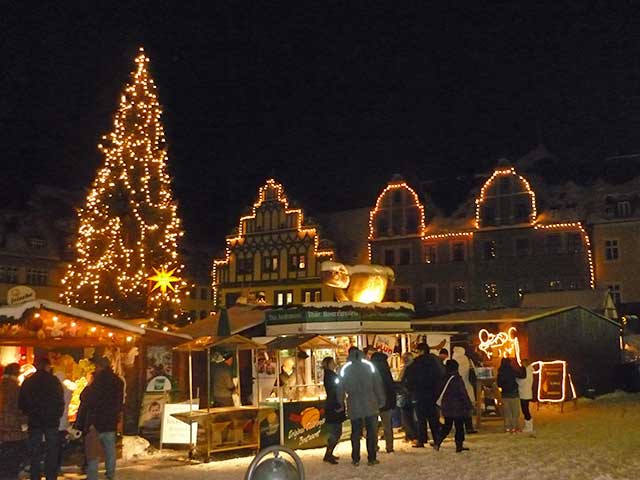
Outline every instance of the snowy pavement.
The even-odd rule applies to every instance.
[[[300,452],[305,467],[307,479],[339,480],[392,479],[412,480],[439,479],[535,480],[552,479],[609,480],[635,479],[640,477],[640,457],[637,452],[640,447],[640,394],[615,393],[596,400],[580,400],[578,409],[568,402],[562,415],[557,406],[545,406],[539,411],[532,407],[536,429],[535,438],[519,434],[506,434],[499,431],[500,423],[490,422],[481,434],[469,436],[466,444],[471,451],[455,454],[452,438],[445,443],[439,453],[430,448],[415,449],[396,439],[396,452],[392,454],[379,453],[380,466],[368,467],[366,463],[356,468],[350,464],[350,445],[348,441],[340,444],[335,453],[341,457],[341,465],[333,466],[322,462],[323,450],[309,450]],[[185,465],[176,461],[175,457],[162,455],[134,464],[123,466],[118,475],[119,479],[146,480],[151,471],[154,479],[199,480],[204,479],[242,480],[252,458],[248,457],[194,465]],[[366,455],[363,441],[362,447],[363,459]],[[381,451],[384,451],[384,442],[380,441]]]

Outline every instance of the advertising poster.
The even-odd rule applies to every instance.
[[[540,384],[539,393],[539,401],[560,401],[564,399],[565,365],[562,363],[542,363],[539,380]]]
[[[162,416],[167,396],[163,393],[145,393],[143,397],[139,420],[139,425],[140,435],[149,441],[155,444],[159,444],[162,422]]]

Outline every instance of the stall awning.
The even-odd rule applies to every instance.
[[[231,334],[238,334],[248,329],[264,323],[265,319],[265,308],[252,306],[234,306],[227,309]],[[190,325],[188,325],[179,330],[180,333],[187,334],[194,338],[205,336],[216,335],[218,331],[218,325],[219,313],[217,312],[203,319],[197,321]]]
[[[64,347],[68,348],[130,344],[146,332],[143,329],[124,321],[104,316],[77,308],[64,305],[48,300],[37,299],[16,305],[0,307],[0,345],[30,346],[46,348]]]
[[[325,337],[318,335],[294,335],[288,336],[279,337],[266,344],[266,347],[270,350],[286,350],[298,348],[305,349],[328,348],[337,348],[337,345]]]
[[[236,348],[239,350],[244,350],[265,349],[264,345],[247,338],[240,335],[232,335],[227,337],[205,336],[197,338],[193,340],[174,347],[175,350],[180,351],[201,351],[215,347],[231,347]]]

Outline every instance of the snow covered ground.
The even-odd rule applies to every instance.
[[[323,450],[310,450],[300,452],[306,471],[306,479],[338,480],[437,479],[449,478],[454,479],[539,480],[546,479],[619,480],[640,478],[640,457],[637,452],[640,447],[640,394],[615,393],[595,400],[581,399],[577,410],[568,402],[562,415],[557,406],[543,406],[539,412],[533,407],[536,432],[535,438],[517,434],[500,433],[501,423],[489,422],[481,433],[469,436],[467,444],[471,451],[456,454],[451,439],[446,442],[439,453],[430,448],[417,450],[396,439],[396,452],[392,454],[379,453],[380,465],[374,467],[350,465],[350,446],[347,441],[339,445],[336,454],[341,456],[341,465],[332,466],[322,462]],[[252,458],[248,457],[196,465],[185,465],[176,461],[176,456],[162,454],[140,462],[123,465],[118,475],[119,479],[147,480],[151,470],[154,479],[198,480],[205,478],[231,480],[242,480]],[[363,458],[367,457],[362,443]]]

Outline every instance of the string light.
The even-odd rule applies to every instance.
[[[79,226],[76,244],[76,259],[69,267],[62,281],[64,290],[60,297],[69,305],[75,305],[104,314],[123,317],[139,317],[148,312],[156,315],[163,305],[180,303],[177,292],[172,289],[156,289],[152,292],[147,292],[147,280],[153,266],[170,269],[178,276],[184,267],[178,260],[177,241],[183,234],[171,190],[171,179],[167,171],[167,155],[164,131],[160,119],[162,111],[157,98],[156,87],[149,73],[149,59],[140,47],[130,82],[125,86],[113,122],[113,129],[98,146],[104,157],[104,164],[91,185],[84,207],[78,210]]]
[[[333,249],[320,249],[320,241],[318,232],[316,227],[304,226],[304,214],[301,208],[289,208],[289,201],[285,194],[283,185],[278,183],[273,179],[268,179],[264,185],[259,188],[257,201],[253,204],[251,214],[240,217],[237,234],[226,238],[225,257],[222,259],[215,259],[212,266],[213,290],[214,304],[217,303],[217,294],[220,283],[218,279],[218,267],[228,265],[231,254],[231,249],[236,246],[244,244],[246,234],[246,226],[248,222],[256,218],[256,212],[267,200],[281,203],[284,207],[285,215],[296,215],[295,226],[298,233],[298,237],[302,239],[308,236],[312,236],[314,243],[313,254],[317,257],[326,257],[329,259],[333,258],[334,253]],[[275,192],[275,198],[270,198],[269,191]]]
[[[589,280],[591,289],[595,289],[595,275],[593,261],[593,257],[591,247],[591,243],[588,235],[581,222],[567,222],[563,223],[549,224],[545,225],[539,224],[535,225],[534,229],[542,229],[549,230],[549,229],[570,231],[573,230],[577,230],[581,235],[585,251],[586,250],[589,269]]]
[[[497,350],[498,356],[502,358],[507,358],[513,355],[516,359],[518,364],[521,365],[519,341],[517,337],[517,330],[515,327],[511,327],[505,332],[501,332],[494,334],[485,329],[481,329],[478,334],[479,342],[480,342],[478,348],[485,353],[488,359],[491,359],[493,355],[493,350]]]
[[[375,240],[374,232],[375,218],[381,209],[382,202],[385,196],[395,190],[402,189],[408,192],[413,197],[414,203],[409,207],[417,207],[419,211],[419,223],[416,234],[422,237],[425,233],[426,229],[424,207],[420,201],[418,194],[405,182],[401,180],[390,182],[383,190],[378,197],[374,208],[370,211],[369,218],[368,257],[370,262],[372,257],[371,246],[372,241]]]
[[[485,182],[480,191],[480,195],[476,200],[475,220],[476,228],[481,228],[481,206],[486,198],[486,191],[493,183],[497,177],[511,175],[517,178],[525,188],[526,193],[530,196],[531,206],[531,213],[529,217],[529,222],[531,225],[535,224],[537,217],[536,202],[535,193],[526,179],[522,176],[516,173],[515,168],[511,167],[506,169],[499,169],[495,170],[489,179]]]
[[[454,238],[457,237],[472,237],[475,232],[469,231],[464,232],[450,232],[438,234],[423,235],[422,240],[426,241],[434,239]]]

